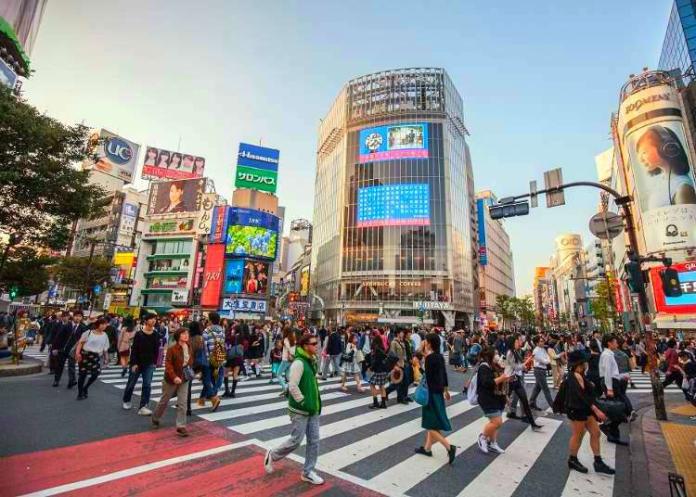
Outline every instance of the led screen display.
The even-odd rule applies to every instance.
[[[430,224],[430,193],[428,184],[416,183],[412,184],[397,184],[366,187],[358,189],[357,227],[402,226],[408,226],[415,225],[426,226]]]
[[[225,294],[237,294],[242,293],[244,266],[244,259],[232,259],[227,262],[225,270],[225,277],[224,290]]]
[[[409,123],[407,124],[388,125],[362,129],[359,133],[359,140],[360,144],[359,157],[360,163],[407,158],[428,158],[428,123]]]
[[[263,227],[233,225],[228,227],[227,236],[226,253],[237,256],[248,256],[275,259],[277,242],[277,232],[271,230]]]

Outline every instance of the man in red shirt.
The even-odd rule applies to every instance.
[[[681,372],[677,367],[679,365],[678,352],[676,347],[677,343],[674,338],[670,338],[667,343],[668,347],[664,355],[667,366],[666,376],[662,386],[665,388],[674,381],[680,388],[683,378]]]

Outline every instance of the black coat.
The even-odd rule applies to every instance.
[[[65,326],[70,330],[70,335],[67,340],[63,348],[64,353],[68,354],[72,348],[78,341],[84,332],[88,330],[88,327],[84,323],[80,323],[75,331],[72,331],[73,323],[69,323]]]
[[[63,350],[70,339],[72,334],[72,321],[65,324],[61,321],[60,321],[54,326],[52,334],[51,345],[53,350]]]
[[[332,332],[328,338],[328,342],[326,350],[327,354],[332,355],[337,355],[341,354],[343,350],[343,346],[340,334],[337,332]]]

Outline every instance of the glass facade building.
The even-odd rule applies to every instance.
[[[477,297],[477,256],[475,206],[473,196],[473,177],[464,124],[462,100],[444,69],[421,68],[385,71],[356,78],[345,85],[320,125],[317,158],[312,256],[312,287],[323,303],[325,318],[333,322],[417,323],[423,308],[427,310],[424,318],[446,326],[472,326]]]
[[[672,8],[658,65],[659,69],[667,71],[679,69],[684,76],[685,81],[689,82],[694,79],[694,75],[696,59],[696,0],[675,0]]]

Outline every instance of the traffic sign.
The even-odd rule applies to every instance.
[[[592,234],[601,239],[606,240],[610,240],[620,235],[624,229],[624,221],[622,216],[616,213],[608,211],[595,214],[589,221],[589,228]]]
[[[544,177],[545,189],[550,189],[557,188],[563,184],[562,171],[561,167],[544,172]],[[546,200],[547,208],[556,207],[556,206],[565,205],[564,191],[560,190],[555,192],[546,193]]]
[[[97,284],[96,284],[93,289],[93,290],[96,295],[98,295],[100,294],[102,289],[101,285]]]

